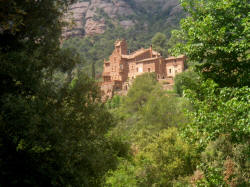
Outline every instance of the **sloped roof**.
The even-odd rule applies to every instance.
[[[152,54],[157,56],[161,56],[159,52],[152,50]]]
[[[119,40],[115,42],[115,46],[120,46],[122,41]]]
[[[117,40],[115,41],[115,45],[116,47],[121,45],[122,42],[126,42],[125,43],[127,42],[123,39],[119,40]]]
[[[135,62],[137,63],[141,63],[154,60],[159,59],[159,57],[151,57],[153,58],[148,58],[138,61]]]
[[[128,55],[122,55],[122,58],[131,59],[136,57],[144,53],[149,51],[151,49],[146,49],[142,48]]]
[[[185,56],[186,55],[181,55],[176,57],[172,56],[171,56],[165,59],[166,60],[171,60],[175,59],[184,58]]]

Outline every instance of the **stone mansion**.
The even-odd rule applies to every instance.
[[[102,76],[103,80],[101,84],[101,88],[102,94],[104,98],[111,98],[115,92],[126,93],[132,80],[137,76],[142,74],[146,72],[151,72],[155,73],[158,80],[163,82],[171,87],[174,83],[173,79],[175,76],[177,74],[184,71],[185,65],[184,66],[186,57],[184,55],[176,57],[163,58],[158,52],[154,51],[151,47],[147,49],[142,48],[130,54],[127,53],[127,45],[125,40],[117,40],[115,43],[115,48],[108,61],[104,60],[104,64]]]

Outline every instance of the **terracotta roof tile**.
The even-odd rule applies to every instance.
[[[142,48],[128,55],[122,55],[122,59],[123,58],[131,59],[136,57],[137,56],[149,51],[151,49],[146,49]]]
[[[183,58],[185,57],[185,55],[181,55],[176,57],[172,56],[171,56],[165,59],[166,60],[170,60],[174,59]]]

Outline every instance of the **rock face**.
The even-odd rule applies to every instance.
[[[85,17],[86,21],[85,28],[86,35],[90,35],[102,33],[105,31],[105,18],[107,19],[108,18],[112,20],[113,22],[119,18],[123,17],[124,18],[134,14],[134,12],[126,2],[122,0],[112,0],[114,1],[108,0],[92,0],[88,10]],[[134,23],[130,20],[126,20],[122,19],[119,23],[126,28],[127,28],[134,25]]]
[[[85,33],[86,35],[90,35],[101,34],[105,32],[105,28],[106,28],[104,19],[103,19],[96,21],[92,19],[88,19],[86,22],[84,29],[85,27]]]
[[[71,36],[83,36],[84,34],[84,22],[83,24],[84,13],[87,12],[89,6],[89,2],[78,2],[80,3],[76,3],[70,7],[68,12],[66,16],[66,20],[67,22],[71,22],[74,21],[68,27],[64,29],[63,36],[63,37],[67,38]]]
[[[64,33],[65,37],[73,36],[77,36],[92,35],[104,33],[109,24],[118,24],[127,29],[133,27],[138,21],[138,17],[140,17],[140,14],[145,14],[154,15],[166,11],[170,12],[170,18],[166,18],[171,20],[171,17],[173,17],[183,9],[178,8],[179,0],[88,0],[90,1],[85,0],[84,2],[79,2],[70,7],[69,12],[67,15],[67,19],[72,19],[75,23],[72,28],[68,28]]]

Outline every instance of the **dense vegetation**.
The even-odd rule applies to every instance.
[[[250,127],[249,110],[249,40],[247,36],[249,30],[248,1],[227,0],[215,1],[200,1],[191,0],[182,2],[190,16],[181,21],[181,29],[174,31],[170,42],[175,43],[175,47],[170,50],[173,54],[187,54],[189,61],[189,69],[175,77],[175,92],[181,97],[168,93],[163,92],[157,82],[152,81],[152,77],[145,75],[136,79],[126,97],[119,99],[115,97],[106,104],[118,118],[119,123],[110,133],[114,136],[121,137],[131,145],[130,158],[121,158],[117,169],[109,172],[106,177],[106,186],[249,186],[249,180]],[[164,35],[158,34],[154,38],[154,42],[160,43],[165,41]]]
[[[102,175],[110,168],[115,167],[115,158],[116,152],[113,148],[111,142],[103,136],[113,124],[112,117],[100,101],[99,93],[96,83],[83,74],[73,76],[72,69],[79,61],[78,55],[68,50],[60,49],[61,26],[63,25],[61,17],[70,1],[53,0],[35,1],[1,1],[0,54],[0,60],[1,64],[0,73],[1,80],[0,109],[0,186],[95,186],[99,184]]]
[[[167,92],[163,90],[153,74],[145,74],[136,78],[126,97],[117,99],[118,96],[114,97],[111,101],[107,103],[107,107],[111,108],[112,113],[117,117],[117,124],[115,128],[109,132],[110,136],[119,138],[130,145],[129,157],[121,158],[117,169],[106,174],[106,186],[152,186],[156,185],[171,186],[181,182],[179,181],[185,181],[185,177],[191,175],[194,170],[198,160],[193,145],[186,143],[179,134],[179,128],[190,121],[184,116],[184,109],[188,109],[192,110],[191,104],[184,98],[176,97],[175,94]]]
[[[182,4],[190,16],[182,20],[180,30],[174,31],[170,41],[164,34],[157,33],[152,40],[153,45],[164,53],[164,46],[170,43],[176,46],[169,51],[174,54],[185,53],[189,59],[189,69],[175,77],[175,91],[164,91],[154,75],[149,73],[136,77],[126,97],[115,96],[104,104],[100,100],[99,90],[95,81],[74,67],[79,67],[83,59],[74,51],[60,47],[61,27],[65,24],[61,21],[62,14],[72,1],[63,0],[25,1],[8,0],[0,2],[0,60],[1,64],[0,73],[1,80],[0,107],[0,186],[115,186],[249,186],[250,123],[249,114],[250,91],[249,86],[249,5],[247,0],[198,0],[183,0]],[[107,41],[113,44],[112,39],[102,38],[106,35],[82,39],[85,43],[82,47],[88,51],[94,46],[93,53],[100,52],[103,56]],[[104,45],[102,49],[96,48],[100,44]],[[143,38],[143,33],[137,36]],[[113,31],[119,31],[118,27]]]

